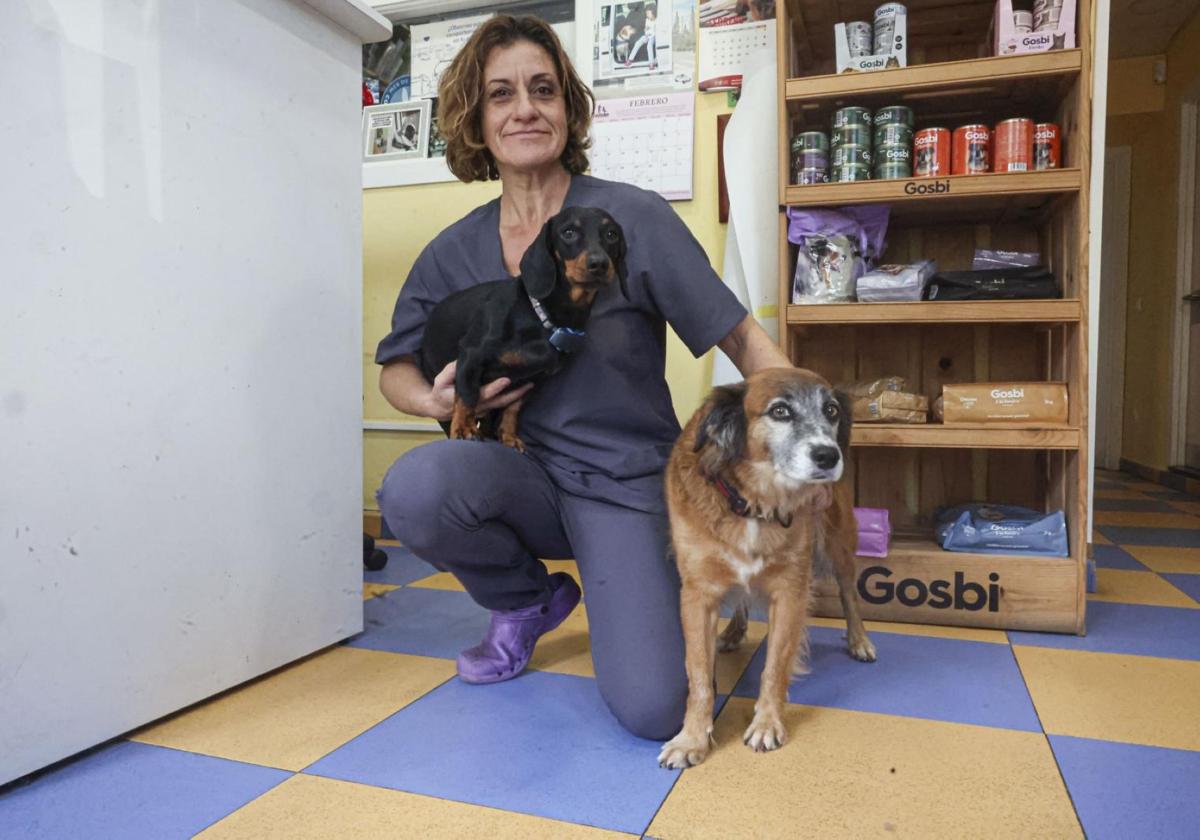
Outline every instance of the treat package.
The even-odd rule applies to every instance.
[[[876,396],[886,391],[904,391],[908,389],[907,382],[903,377],[892,376],[868,381],[863,381],[847,384],[841,384],[837,386],[838,390],[852,399]]]
[[[870,270],[857,280],[857,297],[860,302],[921,301],[926,284],[937,272],[937,262],[930,260],[926,260],[910,265],[883,265]]]
[[[1062,294],[1054,275],[1044,267],[1014,267],[976,271],[939,272],[930,281],[925,290],[925,300],[933,301],[1048,299],[1061,298]]]
[[[855,398],[852,402],[852,418],[854,422],[884,422],[927,423],[928,401],[925,396],[898,391],[885,391],[875,396]]]
[[[945,551],[993,554],[1034,555],[1065,557],[1069,554],[1065,515],[1061,510],[1050,513],[1042,513],[1022,507],[974,503],[940,510],[936,516],[935,537]]]
[[[1066,423],[1068,419],[1068,395],[1066,383],[1057,382],[1006,382],[1002,383],[971,383],[949,384],[943,386],[943,422],[947,424],[960,423]]]
[[[831,303],[851,301],[855,297],[857,280],[864,272],[868,263],[883,253],[888,219],[888,207],[872,205],[842,208],[838,210],[789,208],[788,240],[798,246],[798,251],[791,298],[793,303]]]
[[[1013,267],[1035,267],[1042,264],[1040,254],[1035,252],[1023,252],[987,249],[976,249],[973,258],[972,270],[976,271],[1008,268]]]
[[[871,557],[886,557],[888,553],[890,533],[891,533],[888,509],[863,508],[855,507],[853,511],[857,523],[858,539],[857,555]]]

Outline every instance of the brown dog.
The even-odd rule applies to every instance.
[[[665,477],[673,544],[682,581],[681,602],[689,691],[684,727],[659,753],[660,765],[680,769],[703,762],[710,748],[714,694],[713,680],[719,610],[725,594],[736,586],[759,591],[770,601],[766,660],[754,716],[743,741],[756,751],[774,750],[787,740],[782,715],[793,665],[807,661],[807,615],[815,560],[819,572],[831,568],[837,579],[847,624],[849,652],[856,660],[873,661],[877,653],[862,624],[854,587],[854,559],[858,539],[849,482],[841,482],[850,435],[850,407],[820,376],[806,370],[779,368],[757,372],[741,384],[716,388],[685,428],[672,453]],[[722,643],[736,645],[745,629],[743,612],[740,632],[732,622]]]

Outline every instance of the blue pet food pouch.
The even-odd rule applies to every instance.
[[[1060,510],[1048,514],[1020,507],[977,503],[972,503],[942,510],[938,513],[935,535],[943,550],[992,554],[1036,555],[1065,557],[1069,555],[1065,515]]]

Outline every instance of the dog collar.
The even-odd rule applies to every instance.
[[[557,327],[552,323],[539,300],[530,295],[529,300],[536,314],[550,334],[548,342],[560,352],[569,354],[576,352],[582,348],[586,332],[567,327]]]
[[[749,502],[737,492],[737,490],[719,477],[706,476],[706,478],[728,502],[731,512],[740,517],[750,517],[753,511],[754,518],[765,519],[772,518],[760,509],[752,510]],[[794,518],[790,513],[784,518],[777,509],[773,511],[773,519],[784,528],[789,528]]]

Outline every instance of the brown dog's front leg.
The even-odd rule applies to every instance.
[[[454,401],[450,434],[450,439],[473,440],[479,439],[478,424],[474,409],[466,405],[461,398],[456,394]]]
[[[685,660],[689,689],[684,723],[680,732],[663,746],[658,758],[659,765],[671,769],[681,769],[701,763],[709,753],[713,724],[714,688],[713,683],[716,630],[718,621],[720,600],[719,596],[689,585],[685,581],[681,594],[681,613],[685,644]]]
[[[783,710],[787,700],[787,691],[797,650],[807,646],[806,616],[809,584],[806,579],[801,586],[783,584],[771,593],[769,616],[767,652],[754,718],[744,734],[743,741],[757,752],[773,750],[786,743],[787,733],[783,721]]]
[[[847,627],[847,642],[850,655],[859,661],[872,662],[876,660],[876,650],[865,629],[859,610],[856,587],[856,569],[854,557],[854,548],[848,544],[829,546],[830,553]]]
[[[518,436],[518,418],[522,404],[522,400],[518,400],[502,410],[498,433],[498,437],[501,443],[523,453],[525,449],[522,441]]]

